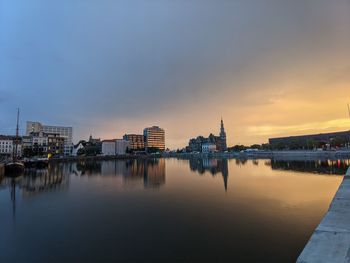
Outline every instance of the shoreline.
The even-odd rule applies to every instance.
[[[159,154],[156,155],[126,155],[106,156],[76,156],[72,157],[54,158],[48,159],[49,163],[66,162],[91,161],[100,161],[119,160],[123,160],[142,159],[147,159],[160,158],[163,156]]]
[[[350,167],[349,167],[330,205],[329,209],[315,230],[308,242],[296,261],[300,263],[313,262],[350,262],[350,221],[348,220],[350,217]]]
[[[260,151],[238,152],[216,153],[165,153],[161,156],[166,157],[185,157],[192,158],[190,157],[205,158],[238,158],[247,159],[251,158],[260,159],[289,160],[298,160],[302,161],[307,160],[324,160],[328,159],[332,160],[343,159],[350,159],[350,150],[344,151],[307,151],[297,150],[295,151]]]
[[[350,150],[348,151],[267,151],[245,152],[210,153],[168,153],[156,154],[134,155],[127,155],[105,156],[72,156],[68,157],[56,158],[49,159],[49,163],[65,162],[88,161],[97,161],[120,160],[145,159],[164,158],[219,158],[236,159],[234,158],[243,159],[274,159],[272,160],[301,161],[324,160],[350,159]]]

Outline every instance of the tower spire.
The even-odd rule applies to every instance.
[[[220,147],[219,145],[220,149],[219,150],[223,152],[227,150],[226,135],[226,131],[225,133],[223,118],[221,117],[220,134],[219,138],[220,142]]]

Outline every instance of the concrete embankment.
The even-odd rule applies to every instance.
[[[350,262],[350,166],[333,200],[327,213],[319,225],[314,232],[306,246],[299,257],[297,261],[301,263],[312,262],[335,262],[333,263],[342,262]]]
[[[2,163],[0,163],[0,177],[2,177],[5,173],[5,165]]]
[[[297,160],[314,160],[331,159],[346,158],[350,158],[350,151],[273,151],[272,154],[272,158],[276,160],[290,160],[288,159]]]
[[[284,151],[265,151],[262,150],[258,151],[235,152],[215,153],[167,153],[163,154],[163,157],[188,158],[196,157],[199,158],[250,158],[264,159],[285,160],[305,161],[318,160],[323,160],[350,159],[350,150],[334,151],[310,151],[306,150]]]
[[[158,158],[162,157],[161,154],[149,154],[147,155],[127,155],[107,156],[79,156],[73,157],[55,158],[49,159],[49,162],[71,162],[90,161],[99,161],[118,160],[138,159],[147,159]]]

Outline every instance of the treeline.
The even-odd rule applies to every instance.
[[[239,152],[244,151],[248,149],[265,150],[271,150],[271,148],[269,144],[254,144],[249,146],[243,145],[237,145],[230,147],[228,147],[228,151],[231,152]]]

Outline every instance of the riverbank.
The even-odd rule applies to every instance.
[[[350,166],[333,200],[327,213],[314,232],[306,246],[299,257],[297,261],[301,263],[312,262],[350,262],[350,181]]]
[[[195,157],[200,158],[241,158],[243,159],[248,158],[263,159],[286,160],[304,161],[309,160],[329,160],[346,159],[350,159],[350,151],[304,151],[298,150],[300,151],[246,151],[242,152],[208,153],[164,153],[162,157],[189,158]]]
[[[77,156],[58,158],[53,158],[49,159],[50,164],[51,163],[62,162],[71,162],[90,161],[99,161],[118,160],[137,159],[142,159],[159,158],[163,156],[160,154],[152,154],[150,155],[126,155],[106,156]]]

